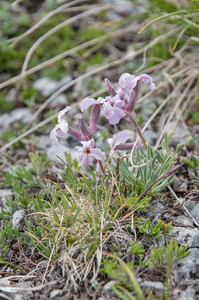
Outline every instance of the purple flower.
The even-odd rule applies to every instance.
[[[117,155],[115,151],[117,146],[126,142],[130,137],[127,131],[125,130],[118,132],[117,134],[113,135],[113,138],[108,139],[108,142],[110,146],[111,150],[109,154],[110,156],[117,157]]]
[[[144,82],[145,83],[150,82],[150,87],[149,87],[152,91],[155,87],[155,85],[152,80],[151,76],[150,76],[146,74],[142,74],[139,76],[130,75],[129,73],[125,73],[120,76],[119,83],[122,90],[126,90],[126,91],[130,92],[135,89],[135,88],[140,80]]]
[[[92,139],[88,141],[82,141],[83,147],[78,146],[76,147],[78,151],[79,155],[78,153],[77,161],[78,161],[80,166],[91,165],[92,165],[92,160],[90,159],[94,158],[98,160],[103,161],[106,159],[105,153],[99,149],[95,147],[95,144],[93,139]]]
[[[81,106],[81,110],[82,112],[89,107],[93,105],[102,105],[106,100],[104,98],[100,97],[96,100],[92,98],[87,97],[82,101]]]
[[[114,157],[117,158],[118,156],[117,152],[121,153],[121,149],[123,151],[130,150],[132,149],[135,143],[126,143],[126,142],[130,137],[127,131],[125,130],[122,131],[114,135],[113,138],[107,140],[109,144],[111,149],[109,155]],[[136,145],[139,148],[143,148],[143,144],[142,144],[138,142]]]
[[[124,117],[128,121],[130,121],[130,116],[137,117],[134,111],[136,106],[138,94],[138,84],[140,80],[146,83],[150,81],[150,89],[154,89],[155,85],[152,80],[151,76],[146,74],[142,74],[139,76],[135,76],[128,73],[125,73],[120,76],[119,82],[120,88],[116,92],[108,79],[104,79],[110,94],[110,96],[105,98],[105,99],[100,97],[96,100],[88,97],[83,100],[81,104],[81,110],[83,111],[89,107],[93,105],[96,109],[96,111],[94,110],[96,117],[92,118],[91,124],[89,128],[91,133],[95,133],[100,110],[100,106],[103,106],[104,112],[105,117],[109,120],[110,124],[116,124]]]
[[[125,112],[120,108],[115,105],[112,106],[109,102],[107,102],[103,104],[104,114],[108,120],[109,120],[110,124],[115,124],[119,123],[119,122],[121,118],[126,116]]]
[[[65,113],[71,109],[71,107],[67,106],[66,108],[59,112],[58,117],[58,123],[52,131],[51,130],[50,137],[51,139],[53,144],[57,147],[59,146],[57,136],[60,137],[65,137],[68,131],[68,123],[64,120],[62,119]]]

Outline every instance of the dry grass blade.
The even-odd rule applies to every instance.
[[[131,31],[138,30],[140,27],[140,25],[132,25],[125,28],[109,33],[97,38],[79,45],[78,46],[64,52],[44,62],[26,71],[24,75],[27,76],[32,74],[54,63],[59,60],[60,60],[81,50],[101,42],[107,39],[116,37],[124,34]],[[0,84],[0,89],[1,89],[22,79],[24,77],[20,74]]]
[[[75,0],[63,5],[60,7],[59,7],[48,14],[38,22],[32,27],[24,33],[19,36],[13,38],[7,41],[10,42],[11,42],[10,47],[13,47],[18,43],[24,38],[29,35],[36,30],[44,23],[49,19],[56,14],[61,12],[65,9],[71,6],[84,2],[84,0]]]
[[[163,129],[161,129],[161,133],[156,143],[155,148],[156,150],[165,132],[166,128],[172,119],[179,106],[190,89],[190,88],[193,83],[197,78],[198,74],[198,71],[196,71],[192,73],[191,76],[189,76],[187,80],[188,82],[188,83],[185,89],[182,94],[177,101],[175,105],[170,112],[168,119]]]
[[[143,52],[145,48],[140,49],[134,53],[127,55],[122,58],[111,63],[107,64],[79,77],[61,88],[49,98],[44,103],[35,114],[32,119],[34,118],[34,119],[40,114],[42,110],[46,108],[48,104],[60,94],[68,88],[75,84],[76,83],[92,75],[102,71],[109,68],[116,66],[137,56]],[[48,123],[52,120],[58,115],[56,113],[55,115],[50,117],[27,131],[12,141],[8,143],[1,148],[0,147],[0,151],[4,151],[5,150],[12,145],[36,130],[41,127]],[[179,28],[175,29],[162,36],[157,40],[155,42],[156,43],[163,40],[167,37],[174,34],[175,33],[179,30]],[[150,43],[150,47],[154,46],[154,40]],[[7,81],[7,85],[6,86],[12,83],[14,83],[10,81]],[[0,85],[0,90],[4,85],[4,83]],[[16,79],[15,77],[16,81],[20,79],[21,75]],[[188,69],[192,68],[193,67],[189,67]]]
[[[182,203],[178,197],[170,186],[168,186],[169,189],[173,195],[180,205],[182,205],[183,208],[189,217],[191,217],[191,218],[196,226],[199,227],[199,224],[198,223],[192,215],[188,210]]]
[[[22,65],[22,70],[21,74],[23,78],[24,76],[28,66],[29,61],[32,55],[35,50],[42,42],[53,34],[57,31],[66,26],[72,23],[89,15],[92,14],[98,13],[102,11],[107,10],[113,5],[109,4],[101,7],[94,8],[87,11],[79,14],[59,24],[55,27],[50,30],[37,40],[29,50],[27,54],[26,55],[23,66]]]
[[[80,76],[71,82],[62,87],[43,103],[36,113],[32,117],[30,122],[36,118],[47,106],[50,102],[54,100],[57,96],[70,87],[79,82],[91,76],[104,70],[118,65],[119,64],[123,63],[125,61],[137,56],[143,52],[145,48],[146,47],[144,47],[134,53],[124,56],[124,57],[113,62],[100,67],[85,74],[81,76]],[[157,39],[153,41],[147,45],[147,49],[148,49],[158,42],[164,38],[173,34],[177,31],[176,30],[175,28],[174,31],[171,32],[166,34],[162,37],[162,36]]]
[[[16,293],[20,291],[36,291],[41,290],[47,286],[50,285],[52,285],[58,282],[54,280],[55,281],[47,282],[46,284],[42,284],[32,288],[30,287],[27,288],[23,287],[25,288],[16,287],[0,286],[0,289],[5,292],[12,293]]]
[[[4,151],[15,143],[19,141],[23,138],[27,136],[35,131],[48,123],[54,119],[58,116],[58,113],[57,113],[52,116],[48,118],[40,123],[36,125],[19,136],[8,143],[2,147],[1,146],[0,151]]]

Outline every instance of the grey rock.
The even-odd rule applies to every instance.
[[[198,223],[199,221],[199,203],[191,210],[191,214]]]
[[[191,212],[198,203],[197,201],[191,200],[187,200],[186,202],[185,200],[184,206]]]
[[[18,210],[20,211],[16,211],[13,215],[12,223],[13,225],[13,229],[16,226],[18,230],[22,228],[20,227],[22,227],[24,222],[25,212],[22,210]]]
[[[104,286],[104,290],[111,290],[114,285],[119,283],[119,281],[113,280],[110,281],[106,284]]]
[[[195,263],[197,272],[198,275],[199,273],[199,258],[198,258]]]
[[[0,117],[0,128],[7,129],[9,126],[11,121],[11,119],[8,123],[9,115],[8,113],[3,113]]]
[[[180,300],[196,300],[196,291],[194,290],[190,287],[189,287],[185,290],[187,291],[183,291],[180,296],[179,299]]]
[[[158,202],[157,202],[153,204],[149,207],[147,214],[147,217],[151,218],[155,218],[156,217],[158,213],[163,212],[161,211],[165,210],[165,206]]]
[[[55,92],[58,88],[58,86],[57,81],[50,79],[46,77],[42,78],[41,78],[35,81],[33,85],[35,89],[39,91],[43,97],[48,97]]]
[[[35,89],[36,89],[40,92],[42,96],[47,97],[48,97],[54,93],[57,90],[63,86],[69,83],[72,79],[73,78],[69,75],[58,81],[56,81],[46,77],[41,78],[35,81],[33,85]]]
[[[199,247],[199,230],[198,228],[190,229],[182,227],[174,227],[170,232],[169,237],[172,238],[176,238],[179,244],[183,246],[189,245],[188,246],[193,248],[194,247]]]
[[[163,283],[159,282],[144,281],[144,282],[140,284],[141,287],[149,289],[153,288],[153,290],[156,290],[154,291],[159,292],[164,288]]]
[[[56,108],[64,105],[67,106],[68,104],[68,100],[66,95],[62,93],[63,94],[61,94],[54,99],[49,105],[50,108]]]
[[[168,213],[166,213],[162,216],[167,220],[172,218],[172,215]]]
[[[165,132],[166,131],[169,135],[171,132],[175,132],[174,133],[172,137],[173,138],[177,137],[181,137],[185,136],[188,133],[182,126],[178,125],[175,129],[175,123],[177,122],[173,121],[171,122],[167,125]],[[186,139],[184,138],[180,138],[176,140],[171,140],[170,143],[171,145],[175,146],[179,144],[180,143],[185,143],[186,141]]]
[[[14,194],[11,189],[1,189],[0,192],[0,205],[3,209],[7,211],[9,209],[6,204],[7,198],[8,197],[12,197]]]
[[[17,108],[19,109],[12,110],[9,114],[7,113],[2,114],[0,120],[0,127],[4,129],[8,129],[11,124],[19,121],[23,123],[28,123],[32,115],[29,108]]]
[[[72,77],[69,75],[66,76],[59,81],[58,84],[59,88],[60,88],[65,85],[71,82],[72,81]]]
[[[77,158],[78,153],[76,149],[72,149],[68,147],[61,144],[60,143],[59,147],[53,146],[47,149],[47,154],[50,159],[50,160],[58,162],[62,164],[64,163],[57,157],[60,157],[65,163],[66,159],[64,153],[69,153],[71,156],[72,161],[73,159]]]
[[[110,20],[117,20],[125,18],[123,17],[128,17],[132,15],[140,12],[145,10],[144,6],[135,6],[129,2],[128,5],[124,4],[122,4],[122,2],[118,0],[112,0],[108,2],[110,3],[114,3],[115,4],[108,14],[107,18]],[[103,0],[103,3],[107,4],[107,1],[105,0]]]
[[[29,108],[17,108],[19,109],[12,110],[10,114],[10,118],[12,118],[12,123],[18,121],[20,121],[24,123],[28,123],[30,118],[32,115],[32,113],[31,113]]]
[[[188,256],[182,259],[178,260],[175,266],[176,271],[178,276],[179,281],[182,281],[192,279],[196,277],[199,277],[199,273],[198,266],[196,263],[199,259],[199,249],[197,248],[193,248],[188,250],[192,251],[190,252],[192,253]]]
[[[190,227],[193,227],[193,220],[190,218],[183,215],[179,216],[177,218],[173,218],[173,225],[177,226],[181,226],[188,227],[186,226]]]
[[[155,140],[156,140],[158,136],[156,132],[152,130],[146,130],[143,134],[143,135],[147,141],[149,143],[153,145]]]
[[[50,135],[46,136],[41,136],[39,140],[39,141],[36,146],[37,146],[37,148],[46,150],[47,148],[52,147],[52,142],[50,138]]]

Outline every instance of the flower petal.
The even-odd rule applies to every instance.
[[[68,124],[65,120],[61,120],[58,125],[60,130],[64,133],[66,134],[68,131]]]
[[[122,75],[121,76],[119,80],[119,83],[122,90],[124,90],[124,89],[128,91],[129,92],[130,92],[135,88],[137,84],[138,78],[137,76],[131,75],[129,73],[125,73]]]
[[[88,165],[92,165],[91,157],[92,159],[92,157],[98,160],[104,161],[106,158],[105,153],[99,149],[98,148],[94,148],[95,146],[94,140],[92,139],[88,141],[83,141],[82,143],[83,147],[78,146],[76,147],[78,151],[79,155],[78,155],[77,159],[80,165],[81,166]]]
[[[86,97],[82,102],[80,106],[81,108],[81,110],[82,112],[89,107],[98,103],[97,102],[96,100],[92,98]]]
[[[93,148],[90,153],[89,156],[91,156],[95,158],[97,160],[103,161],[107,158],[106,157],[105,153],[98,148]]]
[[[128,131],[124,130],[123,130],[119,132],[113,136],[113,140],[114,146],[121,144],[121,143],[125,143],[130,137]]]
[[[61,123],[59,122],[63,119],[62,118],[66,112],[70,110],[71,108],[72,107],[68,106],[67,107],[60,111],[58,115],[58,123]]]
[[[108,120],[109,120],[110,124],[115,124],[119,123],[120,119],[126,115],[123,110],[122,110],[114,105],[115,106],[110,106],[112,105],[108,102],[106,103],[104,103],[103,106],[104,110],[104,114]]]
[[[115,152],[115,150],[116,146],[122,143],[124,143],[130,138],[129,133],[125,130],[124,130],[114,135],[113,134],[113,138],[108,139],[108,142],[110,146],[111,150],[109,154],[111,157]]]
[[[86,98],[82,101],[81,106],[80,104],[81,110],[82,112],[89,107],[93,105],[99,105],[103,104],[106,100],[104,98],[100,97],[96,100],[92,98],[86,97],[88,98]]]
[[[72,108],[68,106],[66,108],[59,112],[58,117],[58,123],[52,131],[51,130],[50,137],[51,139],[53,144],[57,147],[59,146],[57,136],[60,137],[65,137],[68,131],[68,123],[64,120],[62,118],[66,112],[70,110]]]
[[[155,84],[154,84],[151,76],[146,74],[141,74],[139,77],[141,78],[139,79],[146,83],[149,82],[150,82],[150,86],[148,87],[152,90],[155,89]]]
[[[121,88],[124,86],[125,82],[130,75],[129,73],[124,73],[120,76],[119,80],[119,84]]]
[[[50,138],[51,139],[54,146],[58,147],[59,145],[56,132],[56,128],[55,127],[52,131],[51,129]]]

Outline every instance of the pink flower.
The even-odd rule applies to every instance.
[[[113,134],[113,138],[108,139],[108,142],[110,146],[111,150],[109,154],[110,156],[117,157],[117,155],[115,151],[117,146],[121,144],[126,142],[130,137],[127,131],[125,130],[124,130],[114,135]]]
[[[83,111],[89,107],[93,105],[94,107],[98,107],[95,112],[97,117],[95,119],[93,118],[89,129],[92,133],[96,131],[96,127],[98,119],[101,105],[103,106],[104,112],[105,117],[109,120],[110,124],[117,124],[124,117],[127,121],[131,121],[129,120],[130,114],[133,118],[137,117],[134,111],[136,107],[138,94],[138,84],[140,80],[146,83],[150,81],[150,89],[154,89],[155,85],[152,80],[151,76],[146,74],[142,74],[139,76],[135,76],[128,73],[125,73],[120,76],[119,82],[120,88],[116,92],[108,79],[104,79],[110,94],[110,96],[105,98],[105,99],[100,97],[96,100],[88,97],[83,100],[81,104],[81,110]]]
[[[82,141],[83,147],[77,146],[76,147],[78,151],[79,155],[78,153],[77,161],[78,161],[80,166],[91,165],[92,165],[92,158],[94,158],[98,160],[103,161],[106,159],[105,153],[98,148],[95,147],[95,144],[93,139],[92,139],[88,141]]]
[[[58,123],[52,131],[51,130],[50,137],[51,139],[53,144],[58,147],[58,141],[57,136],[60,137],[65,137],[68,131],[68,123],[64,120],[62,119],[65,113],[71,109],[71,107],[67,106],[66,108],[59,112],[58,117]]]
[[[131,150],[133,147],[135,143],[126,143],[126,142],[130,137],[127,131],[125,130],[124,130],[114,135],[112,139],[108,139],[108,143],[109,143],[111,149],[109,153],[110,156],[117,158],[118,156],[117,152],[121,153],[121,151]],[[143,146],[142,144],[138,142],[136,146],[139,148],[143,148]]]
[[[104,98],[100,97],[96,100],[92,98],[86,97],[82,102],[80,106],[81,106],[81,110],[82,112],[89,107],[93,105],[102,105],[106,100]]]
[[[155,87],[155,85],[152,80],[152,77],[146,74],[142,74],[139,76],[130,75],[129,73],[125,73],[120,76],[119,83],[122,90],[128,90],[126,91],[130,92],[135,89],[135,88],[140,80],[144,82],[145,83],[150,82],[150,87],[149,87],[152,91]]]
[[[104,114],[108,120],[109,120],[110,124],[115,124],[119,123],[119,122],[121,118],[126,116],[125,112],[120,108],[115,105],[111,105],[110,102],[107,102],[103,104]]]

